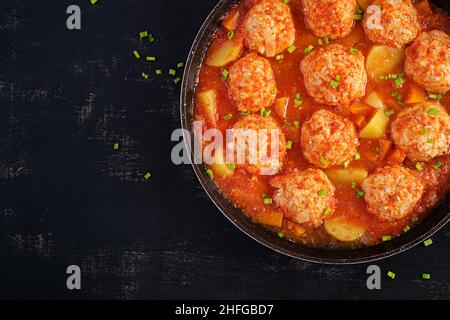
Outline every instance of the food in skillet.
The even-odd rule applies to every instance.
[[[208,172],[225,196],[251,219],[289,240],[312,246],[339,248],[370,246],[401,235],[422,221],[447,193],[450,179],[450,83],[450,19],[426,0],[417,1],[403,0],[242,0],[228,12],[211,38],[211,43],[200,71],[196,90],[195,119],[203,124],[203,130],[218,129],[223,135],[226,144],[216,154],[216,162],[208,167]],[[264,131],[255,142],[245,140],[233,150],[233,162],[227,162],[230,143],[225,137],[240,131]],[[262,152],[272,153],[275,146],[278,158],[251,158]],[[376,13],[380,16],[381,28],[373,27]],[[244,162],[237,161],[237,154],[244,154]]]

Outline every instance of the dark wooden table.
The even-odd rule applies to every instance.
[[[417,247],[401,255],[377,263],[385,273],[390,269],[398,275],[394,281],[383,275],[382,290],[370,291],[366,288],[366,265],[340,267],[310,264],[280,255],[258,244],[236,229],[209,201],[189,166],[174,166],[170,159],[172,131],[179,127],[178,100],[180,85],[176,85],[166,71],[185,59],[198,29],[216,1],[212,0],[101,0],[94,6],[87,0],[29,1],[1,1],[0,11],[0,297],[5,298],[248,298],[389,298],[450,298],[450,227],[446,227],[434,237],[434,244],[427,248]],[[82,30],[70,32],[66,27],[66,7],[77,2],[82,11]],[[69,291],[66,287],[66,267],[73,264],[80,265],[82,272],[82,291]],[[131,52],[136,49],[143,55],[157,56],[157,62],[138,61]],[[138,32],[148,30],[156,36],[156,43],[139,39]],[[420,280],[423,272],[431,273],[432,280]],[[164,76],[154,75],[157,68],[164,69]],[[140,76],[142,71],[151,74],[147,81]],[[142,178],[147,171],[153,174],[149,180]],[[119,150],[114,150],[114,143],[119,143]]]

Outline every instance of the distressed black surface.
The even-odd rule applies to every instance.
[[[314,265],[279,255],[249,239],[229,223],[208,200],[189,166],[176,167],[170,162],[171,132],[179,126],[178,106],[179,86],[174,86],[166,71],[186,57],[197,30],[215,4],[215,0],[101,0],[93,7],[88,0],[70,1],[11,1],[0,1],[0,298],[9,298],[335,298],[450,298],[450,230],[448,226],[433,238],[435,243],[428,248],[417,247],[399,256],[378,262],[384,273],[392,269],[397,275],[396,280],[383,277],[382,290],[375,292],[366,289],[366,265],[339,267]],[[66,9],[69,4],[78,4],[82,9],[82,31],[68,31],[65,26]],[[81,292],[67,291],[65,268],[72,264],[80,265],[83,273]],[[155,45],[139,40],[138,32],[149,29],[157,38]],[[156,63],[135,60],[132,54],[133,50],[160,58]],[[165,75],[159,78],[154,75],[155,65],[164,69]],[[432,281],[421,281],[422,272],[432,273]],[[148,170],[154,175],[148,182],[141,178]],[[151,75],[148,81],[139,76],[143,70]],[[112,150],[115,142],[120,142],[120,151]]]

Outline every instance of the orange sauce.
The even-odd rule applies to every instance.
[[[291,240],[314,246],[342,247],[349,246],[355,247],[377,244],[385,234],[394,237],[401,235],[406,227],[412,227],[423,219],[447,192],[450,173],[450,156],[442,156],[425,164],[423,170],[417,173],[426,187],[423,198],[412,212],[404,219],[394,222],[382,222],[368,212],[363,197],[358,199],[350,185],[336,185],[337,210],[329,217],[344,216],[354,222],[367,226],[367,231],[362,239],[354,243],[341,243],[326,234],[323,228],[311,229],[306,228],[300,236],[292,231],[292,226],[288,221],[284,221],[281,227],[268,227],[276,231],[281,231]],[[304,158],[299,144],[300,130],[293,125],[294,120],[300,121],[300,125],[316,111],[323,108],[345,115],[349,112],[341,107],[331,107],[317,104],[306,92],[299,66],[304,56],[304,49],[310,45],[318,47],[318,40],[305,26],[301,0],[290,0],[290,6],[296,29],[296,39],[294,44],[297,50],[292,53],[284,52],[284,60],[278,61],[274,58],[268,58],[275,73],[278,91],[277,98],[289,97],[286,121],[278,116],[272,107],[271,115],[279,124],[287,139],[293,140],[293,149],[288,151],[281,174],[291,169],[296,168],[301,170],[315,167]],[[247,215],[256,222],[265,223],[270,213],[279,212],[275,205],[264,205],[261,194],[265,193],[270,197],[274,191],[269,182],[270,176],[252,176],[241,169],[235,169],[231,177],[223,178],[214,175],[214,180],[225,196],[229,199]],[[240,117],[237,109],[228,95],[226,83],[222,78],[222,68],[208,66],[204,63],[200,71],[197,92],[210,89],[216,89],[218,105],[217,126],[225,135],[225,130],[231,127]],[[399,106],[391,94],[394,90],[405,97],[414,82],[408,77],[401,88],[396,88],[392,80],[384,81],[374,80],[369,78],[366,88],[366,95],[376,90],[382,97],[387,106],[399,111],[409,106]],[[376,168],[388,165],[386,161],[375,160],[379,145],[376,140],[360,139],[359,151],[362,157],[360,161],[353,161],[351,166],[366,168],[370,175]],[[336,40],[330,40],[330,43],[339,43],[349,48],[356,48],[366,55],[373,44],[365,35],[361,22],[357,21],[350,35]],[[450,20],[442,13],[431,13],[426,10],[419,10],[420,23],[425,30],[439,29],[450,33]],[[243,0],[233,9],[238,13],[237,20],[238,26],[247,11],[258,0]],[[212,36],[212,41],[223,41],[227,36],[226,30],[220,26]],[[195,118],[200,121],[206,118],[204,111],[196,103]],[[294,107],[294,97],[297,92],[301,93],[303,102],[300,108]],[[450,112],[450,94],[447,93],[440,102]],[[443,164],[440,170],[433,169],[433,164],[439,159]],[[414,164],[404,160],[403,165],[417,171]],[[234,114],[231,119],[225,121],[223,117],[230,113]],[[386,138],[390,139],[388,130]],[[244,49],[243,56],[248,50]],[[393,72],[404,71],[400,69]]]

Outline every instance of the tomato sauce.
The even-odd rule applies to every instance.
[[[253,176],[238,168],[233,171],[233,175],[229,177],[214,175],[213,179],[225,196],[255,222],[260,223],[294,241],[313,246],[326,247],[359,247],[379,243],[384,236],[396,237],[418,224],[447,193],[450,174],[450,156],[441,156],[426,163],[421,171],[417,170],[414,163],[404,160],[403,165],[414,170],[425,186],[424,195],[416,207],[406,218],[393,222],[385,222],[378,219],[367,211],[364,197],[358,199],[351,185],[335,185],[336,189],[337,208],[330,217],[344,216],[354,223],[362,225],[367,228],[362,238],[354,242],[339,242],[325,232],[323,227],[310,229],[287,220],[275,204],[269,205],[263,203],[261,194],[272,195],[275,191],[269,184],[271,176]],[[293,142],[293,147],[288,151],[280,175],[294,168],[301,170],[315,167],[305,159],[300,148],[300,129],[303,122],[319,109],[327,109],[349,117],[349,111],[344,107],[331,107],[317,104],[306,92],[299,66],[305,55],[303,50],[310,45],[318,47],[318,40],[305,26],[301,0],[290,0],[290,6],[296,29],[296,39],[294,44],[297,49],[293,53],[283,52],[284,59],[268,58],[274,71],[278,91],[277,98],[290,96],[286,119],[279,117],[272,106],[271,117],[277,121],[286,138]],[[196,92],[215,89],[217,94],[217,128],[221,130],[225,137],[225,130],[231,127],[241,117],[233,102],[228,96],[226,83],[222,77],[223,68],[210,66],[203,64],[200,70]],[[389,121],[395,118],[395,114],[409,105],[399,106],[397,98],[392,96],[393,91],[405,97],[415,84],[408,76],[402,88],[395,88],[394,81],[374,79],[369,76],[366,88],[366,95],[375,90],[380,94],[388,109],[396,111]],[[379,160],[380,145],[378,140],[360,139],[360,146],[358,150],[361,155],[361,161],[352,161],[351,165],[367,169],[370,175],[376,168],[390,165],[386,160]],[[438,29],[450,33],[450,23],[448,17],[443,13],[418,6],[419,19],[424,31]],[[330,41],[330,43],[339,43],[349,48],[356,48],[366,56],[373,44],[365,35],[361,22],[357,21],[351,33],[346,37]],[[239,25],[248,9],[259,0],[242,0],[230,13]],[[212,44],[227,39],[227,30],[220,25],[211,38]],[[208,119],[204,109],[200,107],[197,100],[195,110],[195,120]],[[450,112],[450,94],[448,92],[439,102]],[[294,95],[300,92],[303,102],[299,108],[294,105]],[[442,167],[437,171],[433,166],[436,161],[442,161]],[[399,63],[400,68],[391,73],[402,72],[403,63]],[[225,120],[223,116],[232,113],[232,119]],[[244,56],[249,51],[245,48],[240,57]],[[207,128],[211,126],[208,121],[204,121]],[[388,129],[385,139],[390,139]]]

